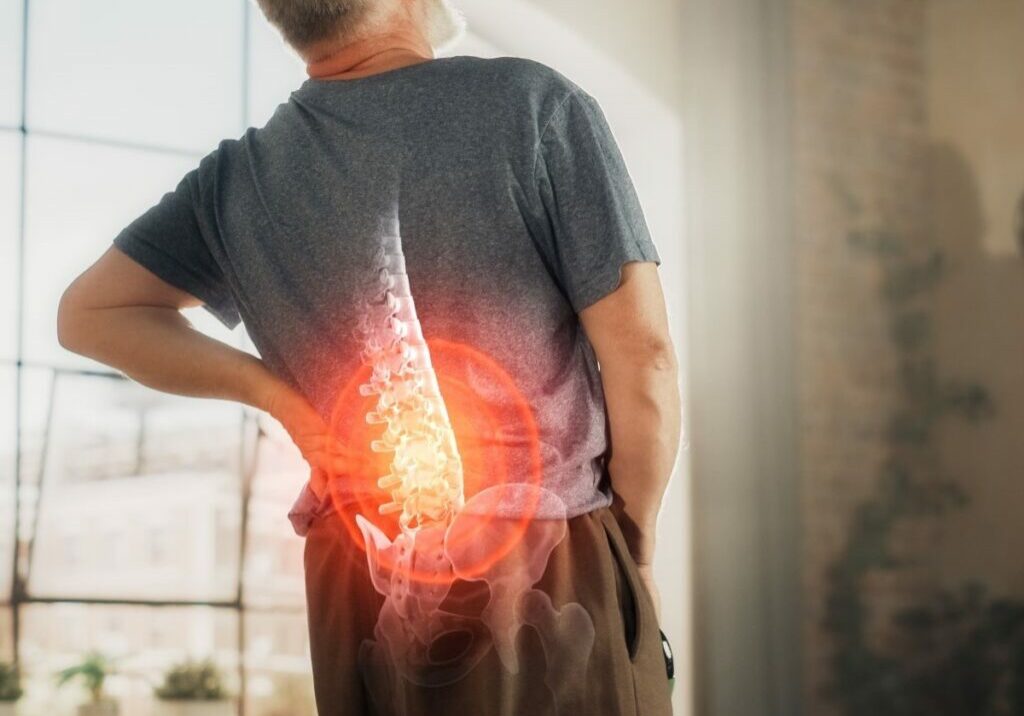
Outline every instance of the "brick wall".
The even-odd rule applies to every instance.
[[[895,355],[889,344],[887,315],[878,297],[879,265],[848,247],[849,232],[883,227],[912,241],[923,241],[926,234],[922,154],[926,145],[925,4],[924,0],[791,0],[798,303],[797,316],[804,580],[805,610],[803,618],[805,712],[817,716],[836,712],[820,692],[829,675],[832,646],[822,626],[827,569],[842,548],[853,511],[873,489],[888,447],[882,434],[897,392]],[[872,575],[866,585],[872,609],[871,639],[886,641],[885,615],[922,587],[926,574],[903,572]],[[926,538],[929,525],[902,527],[895,545],[911,551]]]

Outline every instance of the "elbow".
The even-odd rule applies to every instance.
[[[657,352],[652,356],[651,361],[653,369],[674,374],[678,372],[679,365],[677,356],[674,349],[670,343],[669,343],[664,350]]]
[[[638,347],[635,358],[640,366],[653,372],[674,374],[678,372],[678,359],[671,339],[659,337],[646,340]]]
[[[81,335],[82,311],[78,303],[74,283],[65,290],[60,299],[58,306],[56,327],[58,343],[67,350],[77,353],[82,353],[82,340]]]
[[[651,335],[643,338],[633,337],[618,343],[610,350],[603,351],[598,357],[602,373],[624,376],[648,377],[665,376],[676,376],[678,372],[678,359],[670,338]]]

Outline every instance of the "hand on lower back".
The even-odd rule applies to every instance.
[[[291,387],[283,383],[270,394],[265,406],[267,412],[282,425],[311,468],[311,488],[318,497],[322,497],[326,489],[328,475],[344,471],[346,457],[343,447],[332,438],[329,426],[303,395]]]

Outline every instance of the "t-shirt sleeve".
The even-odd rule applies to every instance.
[[[540,196],[551,227],[551,257],[565,293],[577,313],[616,289],[621,281],[621,266],[634,261],[661,263],[661,259],[650,235],[636,192],[610,128],[596,99],[577,88],[558,106],[542,132],[536,162],[535,175]]]
[[[202,301],[205,308],[230,329],[237,326],[241,318],[225,276],[211,249],[211,243],[215,241],[213,223],[207,218],[213,214],[204,207],[199,185],[200,170],[206,170],[215,155],[209,155],[198,168],[190,171],[182,178],[175,189],[167,193],[154,205],[124,228],[113,240],[113,244],[125,254],[163,280]]]

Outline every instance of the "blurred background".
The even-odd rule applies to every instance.
[[[666,631],[677,653],[677,715],[975,716],[1024,714],[1024,126],[1024,0],[589,0],[462,0],[471,31],[452,54],[531,56],[560,70],[598,98],[621,145],[663,259],[662,273],[683,368],[685,443],[662,516],[657,560]],[[249,0],[0,0],[0,663],[18,662],[22,676],[21,714],[72,714],[87,694],[78,686],[57,689],[54,674],[99,651],[113,666],[104,688],[130,716],[159,713],[152,687],[183,659],[211,659],[233,697],[222,714],[313,715],[302,585],[301,544],[284,516],[306,473],[288,438],[267,416],[230,404],[157,395],[59,347],[55,334],[56,301],[69,281],[221,139],[261,125],[306,75]],[[232,333],[198,309],[188,317],[217,338],[251,349],[242,326]]]

